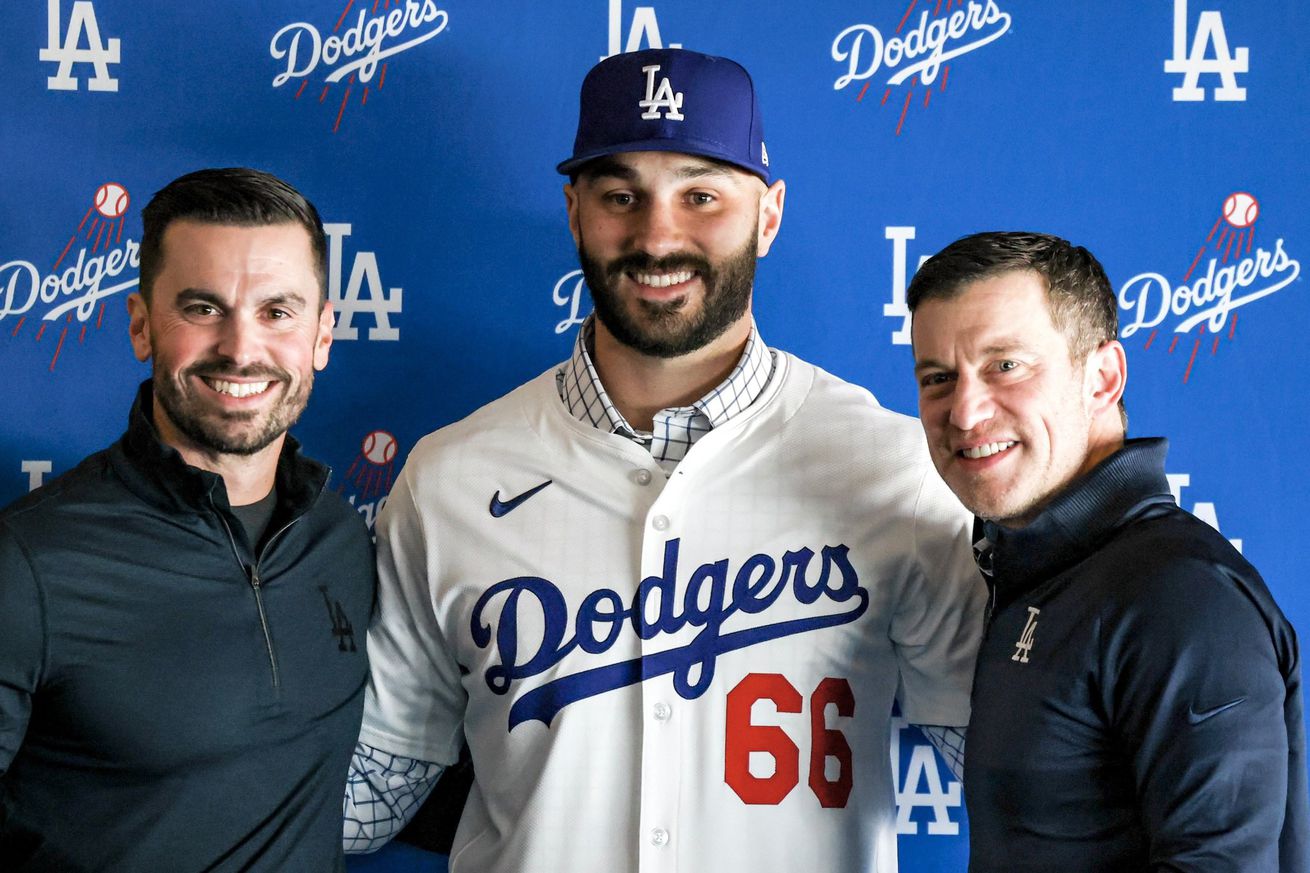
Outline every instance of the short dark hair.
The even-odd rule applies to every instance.
[[[327,278],[327,244],[322,222],[314,205],[288,183],[266,172],[247,168],[207,168],[181,176],[157,192],[143,210],[143,232],[139,253],[139,283],[142,296],[149,304],[153,283],[163,265],[162,241],[166,230],[173,222],[183,220],[222,225],[254,227],[296,222],[308,232],[320,291],[320,307],[326,300]]]
[[[958,239],[925,262],[910,281],[906,294],[907,304],[912,314],[925,299],[949,299],[961,293],[968,284],[1011,272],[1033,272],[1040,276],[1045,284],[1052,321],[1066,339],[1071,358],[1078,363],[1118,334],[1118,310],[1115,292],[1101,263],[1089,250],[1052,235],[1030,232],[983,232]],[[1120,412],[1126,427],[1126,412],[1121,399]]]

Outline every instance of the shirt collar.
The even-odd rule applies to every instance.
[[[571,416],[600,429],[646,442],[650,439],[632,427],[610,400],[596,370],[590,350],[594,345],[594,315],[587,318],[579,330],[572,354],[557,375],[560,394]],[[760,337],[754,322],[741,358],[725,380],[690,406],[660,411],[687,414],[698,413],[706,419],[710,428],[720,426],[751,405],[766,388],[774,368],[773,355]]]

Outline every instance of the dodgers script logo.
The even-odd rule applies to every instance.
[[[588,312],[583,310],[583,300],[587,286],[581,269],[575,269],[565,274],[555,283],[552,293],[552,300],[557,307],[562,307],[567,310],[566,316],[556,324],[554,332],[561,335],[574,327],[582,324]]]
[[[1167,345],[1167,354],[1173,354],[1186,334],[1195,332],[1182,381],[1186,384],[1204,346],[1209,345],[1209,357],[1217,355],[1222,339],[1235,339],[1239,309],[1282,290],[1298,278],[1301,264],[1289,255],[1280,236],[1269,248],[1255,243],[1256,223],[1261,208],[1254,195],[1238,190],[1224,199],[1220,213],[1177,286],[1159,272],[1144,272],[1131,277],[1122,285],[1117,295],[1121,311],[1121,338],[1126,339],[1149,330],[1143,349]]]
[[[877,27],[864,23],[850,25],[837,35],[831,46],[832,60],[846,65],[846,71],[835,80],[833,88],[839,91],[858,81],[865,82],[856,99],[862,101],[871,84],[872,77],[882,68],[888,73],[880,105],[886,105],[894,88],[908,84],[895,131],[899,137],[918,86],[923,85],[923,107],[930,105],[934,85],[940,81],[938,92],[944,92],[949,78],[951,60],[974,51],[998,39],[1009,30],[1012,17],[993,0],[980,3],[970,0],[924,0],[917,24],[905,30],[921,0],[911,0],[895,31],[897,35],[886,39]]]
[[[57,255],[49,259],[49,273],[30,260],[11,260],[0,264],[0,324],[12,319],[12,327],[6,324],[12,341],[30,331],[35,342],[51,344],[49,370],[53,372],[70,339],[83,345],[90,329],[99,331],[105,322],[106,298],[128,291],[138,285],[139,243],[122,234],[130,197],[125,187],[117,182],[105,182],[95,190],[91,202]]]
[[[761,552],[744,560],[729,583],[732,568],[728,559],[702,564],[688,575],[679,602],[679,538],[666,541],[662,575],[644,578],[629,604],[618,591],[598,587],[573,607],[572,636],[568,636],[571,608],[560,589],[547,579],[531,576],[514,577],[490,586],[475,602],[470,621],[471,640],[481,649],[494,645],[500,660],[486,671],[484,679],[492,692],[502,696],[519,684],[548,670],[576,651],[595,656],[609,652],[624,633],[649,641],[690,627],[701,629],[688,644],[638,658],[616,661],[551,679],[520,694],[510,709],[508,727],[535,720],[549,726],[556,715],[569,704],[671,673],[675,692],[689,701],[700,697],[711,685],[718,655],[774,640],[855,621],[867,610],[869,597],[849,559],[846,545],[824,546],[818,555],[809,547],[785,552],[780,561]],[[798,618],[795,609],[786,609],[786,617],[769,622],[769,610],[785,595],[808,614]],[[539,642],[526,649],[519,632],[520,623],[539,630]]]
[[[432,39],[445,30],[449,22],[449,14],[438,8],[432,0],[387,1],[380,11],[378,2],[360,3],[357,14],[342,31],[355,5],[355,0],[348,0],[330,35],[323,38],[315,25],[305,22],[289,23],[274,34],[270,43],[272,59],[284,62],[286,68],[273,77],[272,86],[277,89],[294,79],[302,79],[294,98],[299,100],[309,83],[309,77],[321,67],[326,71],[318,98],[319,104],[325,101],[333,85],[345,81],[345,88],[338,105],[333,128],[334,133],[338,130],[355,85],[361,86],[360,105],[367,105],[371,90],[381,91],[387,79],[388,58],[410,50]]]

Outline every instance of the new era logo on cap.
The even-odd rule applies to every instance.
[[[772,180],[764,145],[762,117],[753,82],[745,69],[732,60],[680,49],[656,49],[615,55],[599,63],[587,75],[581,89],[579,123],[572,156],[557,166],[560,173],[569,175],[594,158],[630,151],[674,151],[725,161],[757,175],[769,184]]]

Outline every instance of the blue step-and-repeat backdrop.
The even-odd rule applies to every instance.
[[[564,359],[589,307],[566,222],[557,162],[570,153],[581,77],[600,57],[644,47],[678,45],[741,60],[761,91],[772,168],[789,183],[782,234],[757,275],[756,312],[764,339],[871,389],[887,407],[912,413],[916,404],[903,289],[922,259],[962,234],[987,229],[1047,230],[1087,246],[1101,257],[1119,293],[1132,434],[1172,437],[1168,472],[1178,502],[1227,535],[1260,569],[1296,627],[1310,630],[1310,594],[1303,585],[1310,511],[1307,303],[1301,263],[1310,253],[1310,55],[1310,5],[1233,0],[1120,0],[1068,3],[1033,0],[603,0],[234,0],[213,4],[96,0],[28,0],[6,6],[0,33],[0,500],[6,503],[111,441],[122,429],[135,385],[148,371],[130,355],[124,297],[136,287],[141,206],[169,179],[202,166],[254,165],[290,179],[320,207],[330,239],[330,293],[338,314],[331,362],[297,431],[311,453],[333,465],[335,486],[371,524],[414,441]],[[896,758],[903,870],[962,870],[967,830],[960,788],[915,732],[903,730],[885,753]],[[445,859],[401,844],[352,863],[353,870],[445,870]]]

